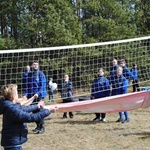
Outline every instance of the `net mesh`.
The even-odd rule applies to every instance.
[[[91,44],[57,47],[45,48],[31,49],[9,50],[0,50],[0,86],[11,83],[17,83],[20,95],[23,95],[22,78],[22,73],[24,72],[27,65],[31,65],[33,61],[37,60],[40,66],[40,70],[46,75],[47,83],[49,82],[49,78],[52,77],[54,82],[58,84],[58,91],[56,91],[54,95],[54,99],[60,99],[59,89],[62,83],[64,74],[68,73],[73,84],[74,90],[74,96],[85,96],[90,95],[91,89],[91,85],[94,79],[97,75],[98,68],[104,68],[105,76],[109,78],[109,74],[113,59],[115,58],[119,61],[122,59],[126,59],[127,65],[130,70],[133,63],[136,63],[138,67],[139,84],[142,86],[150,85],[150,37],[144,37],[142,38],[130,39],[126,40],[107,42]]]

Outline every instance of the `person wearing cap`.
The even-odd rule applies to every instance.
[[[91,87],[91,99],[94,99],[106,97],[110,96],[110,84],[108,79],[104,76],[104,72],[102,68],[101,67],[98,71],[98,77],[94,79],[94,81]],[[96,117],[92,120],[94,121],[98,121],[105,122],[106,113],[100,113],[99,112],[95,113]]]

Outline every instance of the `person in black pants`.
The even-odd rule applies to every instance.
[[[31,105],[34,105],[40,101],[44,101],[44,98],[46,98],[47,92],[46,87],[47,89],[46,77],[44,73],[39,69],[39,63],[36,61],[35,60],[32,64],[32,68],[31,72],[28,73],[27,78],[26,89],[24,93],[24,97],[29,99],[30,98],[34,95],[36,96],[36,97]],[[44,118],[40,120],[35,122],[36,124],[36,128],[32,130],[34,133],[38,133],[41,134],[45,132],[44,122]],[[32,112],[34,113],[38,113],[36,112],[38,111],[42,111],[40,110],[34,111]]]
[[[22,106],[18,100],[18,91],[17,87],[19,87],[15,84],[8,84],[3,86],[2,86],[1,90],[3,98],[1,99],[0,100],[0,116],[1,114],[3,115],[3,119],[1,137],[1,147],[2,145],[5,150],[22,150],[22,144],[28,141],[27,137],[28,133],[27,123],[38,121],[48,116],[52,112],[54,112],[58,109],[56,108],[45,109],[44,106],[44,102],[38,102],[37,104],[28,106]],[[33,110],[38,112],[36,113],[31,113]],[[42,110],[40,111],[36,111],[38,110]]]
[[[132,68],[131,71],[134,77],[134,80],[132,82],[133,92],[140,91],[138,81],[138,77],[137,64],[134,63]]]
[[[61,96],[63,103],[73,102],[73,87],[72,83],[69,79],[69,75],[67,74],[65,74],[64,77],[64,83],[63,81],[62,86],[60,90],[61,94]],[[63,117],[63,118],[67,118],[67,112],[64,112]],[[69,117],[72,118],[73,118],[73,113],[71,112],[69,112]]]
[[[110,84],[108,79],[104,76],[104,72],[102,68],[101,67],[98,71],[98,77],[94,79],[94,81],[91,88],[91,99],[103,98],[104,97],[110,96]],[[95,113],[96,117],[92,120],[96,122],[97,121],[105,122],[106,113],[99,113],[97,112]]]

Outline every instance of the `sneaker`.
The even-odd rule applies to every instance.
[[[106,122],[106,120],[107,119],[104,118],[100,119],[100,122]]]
[[[31,131],[35,132],[33,133],[38,133],[40,129],[40,128],[37,127]]]
[[[128,119],[124,119],[126,120],[122,121],[122,123],[129,123],[131,121]]]
[[[67,118],[67,115],[63,115],[63,119]]]
[[[42,134],[46,131],[44,130],[46,129],[43,128],[39,129],[37,133],[40,134]]]
[[[95,122],[101,121],[100,120],[100,118],[97,118],[97,117],[92,120]]]
[[[72,119],[73,118],[73,114],[68,116],[71,118]]]
[[[123,122],[124,120],[120,118],[115,122]]]
[[[48,100],[48,102],[54,102],[54,100]]]

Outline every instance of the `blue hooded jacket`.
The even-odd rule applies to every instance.
[[[109,80],[105,77],[103,76],[99,76],[99,77],[95,79],[93,85],[92,83],[91,92],[91,96],[93,97],[94,95],[95,99],[97,98],[100,98],[110,96],[110,87]]]
[[[20,145],[26,142],[27,141],[27,137],[28,131],[26,123],[39,121],[40,120],[44,118],[50,114],[50,111],[47,109],[42,109],[42,110],[38,112],[33,114],[29,112],[31,112],[37,110],[38,110],[38,105],[34,105],[26,106],[22,107],[19,103],[13,103],[13,102],[9,100],[1,99],[0,102],[0,114],[3,114],[3,120],[1,138],[1,145],[5,147],[9,146],[13,146]]]
[[[38,94],[40,96],[38,97],[45,98],[47,94],[47,89],[46,91],[47,85],[46,78],[43,72],[39,70],[34,70],[30,72],[29,71],[27,78],[27,87],[25,91],[24,96],[29,97],[27,98],[31,98],[34,94]]]
[[[31,71],[26,72],[28,71],[22,73],[22,82],[24,90],[27,88],[27,81],[28,73],[32,71],[30,70]]]
[[[128,85],[128,80],[122,75],[124,74],[118,76],[117,75],[115,80],[116,86],[116,90],[117,88],[116,92],[118,92],[114,95],[124,94],[127,93]]]
[[[131,70],[132,75],[133,73],[134,79],[134,80],[138,80],[138,73],[137,69],[133,67]]]
[[[109,78],[110,82],[111,86],[112,84],[112,88],[113,88],[117,87],[115,85],[115,79],[117,75],[117,73],[118,65],[114,65],[116,66],[112,66],[110,70],[110,80]]]
[[[127,79],[129,79],[134,80],[134,76],[133,75],[131,71],[130,73],[130,70],[126,67],[128,66],[124,66],[122,67],[123,69],[123,76]]]

